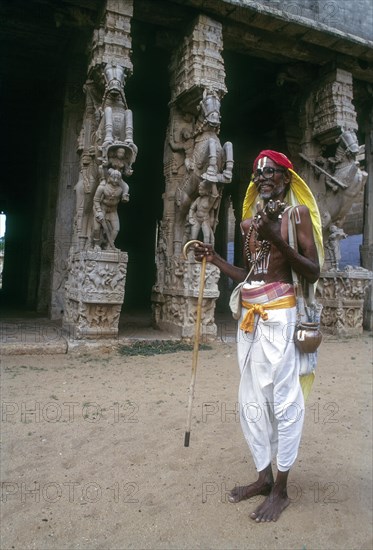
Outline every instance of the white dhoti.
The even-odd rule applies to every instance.
[[[254,329],[250,333],[238,328],[237,347],[238,359],[241,375],[239,390],[240,419],[243,432],[252,454],[257,470],[262,472],[270,463],[277,454],[277,468],[281,471],[288,471],[296,460],[304,421],[304,399],[299,380],[299,353],[294,345],[292,337],[295,325],[296,307],[282,307],[278,309],[266,309],[266,305],[270,308],[284,300],[281,293],[282,288],[287,297],[291,298],[292,286],[279,283],[279,295],[271,299],[278,283],[262,285],[263,293],[260,297],[259,286],[254,289],[255,298],[250,297],[250,285],[244,285],[248,291],[243,290],[243,299],[256,304],[261,303],[268,319],[263,319],[258,313],[254,313]],[[243,307],[239,326],[247,314],[247,309]]]

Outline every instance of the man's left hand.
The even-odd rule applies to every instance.
[[[260,209],[257,213],[257,220],[253,222],[259,237],[263,239],[267,240],[271,242],[280,236],[281,236],[281,218],[278,217],[278,214],[268,214]]]

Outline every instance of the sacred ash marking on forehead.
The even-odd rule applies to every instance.
[[[268,163],[269,158],[265,156],[261,158],[260,158],[258,162],[257,167],[259,169],[263,169]]]

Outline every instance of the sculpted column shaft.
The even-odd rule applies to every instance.
[[[83,93],[77,89],[77,82],[81,81],[82,65],[69,67],[64,103],[64,115],[60,156],[59,176],[55,188],[58,187],[57,210],[54,222],[54,230],[45,236],[43,248],[47,249],[42,253],[52,257],[52,251],[50,239],[52,234],[54,237],[52,278],[49,315],[51,319],[61,319],[65,308],[65,297],[64,286],[68,273],[68,265],[69,253],[73,236],[73,227],[75,200],[74,188],[80,171],[79,159],[71,145],[76,143],[78,130],[83,106]],[[49,297],[45,287],[49,278],[49,272],[47,273],[42,269],[39,284],[39,294],[44,296],[43,300],[47,303]]]

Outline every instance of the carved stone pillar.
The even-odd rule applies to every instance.
[[[115,239],[120,229],[117,209],[119,202],[128,202],[130,194],[126,179],[133,173],[132,165],[136,158],[137,148],[133,141],[133,130],[132,111],[128,108],[124,91],[126,80],[132,73],[130,24],[133,13],[133,0],[106,0],[100,27],[94,31],[87,79],[85,84],[86,104],[77,150],[80,157],[80,168],[78,180],[75,186],[76,204],[73,241],[68,262],[68,278],[65,288],[65,307],[63,325],[75,338],[110,337],[117,335],[119,316],[124,297],[128,254],[115,248]]]
[[[347,337],[351,337],[361,335],[363,331],[363,314],[364,300],[367,290],[371,286],[373,278],[373,273],[363,268],[346,268],[343,272],[339,271],[334,271],[324,272],[318,283],[317,294],[323,305],[323,309],[321,319],[321,326],[324,333]]]
[[[303,163],[300,171],[316,197],[321,215],[325,253],[325,260],[319,283],[319,295],[324,307],[321,321],[324,331],[346,336],[353,336],[361,333],[363,328],[363,308],[365,292],[371,285],[373,275],[370,271],[357,267],[349,266],[343,271],[339,271],[340,247],[340,240],[348,236],[343,229],[344,222],[355,201],[359,200],[369,173],[359,167],[358,157],[364,154],[363,147],[359,145],[355,132],[358,128],[356,112],[353,103],[353,82],[351,73],[337,68],[329,71],[315,84],[304,105],[301,121],[303,132],[302,151],[300,155]]]
[[[190,32],[174,55],[170,66],[171,86],[170,118],[167,132],[164,159],[165,186],[163,219],[160,225],[156,253],[157,278],[152,295],[154,324],[184,337],[193,336],[199,284],[200,264],[195,262],[191,253],[186,261],[182,255],[184,243],[192,239],[198,239],[213,244],[215,229],[217,224],[223,185],[232,181],[233,150],[231,142],[221,144],[218,137],[220,126],[220,102],[226,92],[224,64],[221,56],[222,44],[222,27],[220,23],[201,15],[194,22]],[[202,310],[202,332],[215,337],[217,330],[214,320],[215,301],[219,295],[217,284],[220,274],[216,267],[208,264]]]

